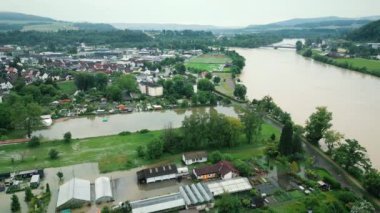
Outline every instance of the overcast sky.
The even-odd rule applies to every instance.
[[[251,24],[262,24],[294,18],[302,18],[328,16],[354,17],[380,15],[380,0],[0,0],[0,10],[4,11],[19,12],[36,15],[49,17],[60,20],[69,21],[103,22],[106,23],[168,23],[191,24],[207,24],[223,26],[243,26]]]

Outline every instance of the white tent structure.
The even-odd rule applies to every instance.
[[[59,191],[57,205],[57,209],[62,209],[78,207],[82,206],[83,204],[91,201],[91,194],[90,181],[77,178],[74,178],[59,187]]]
[[[106,202],[113,200],[110,178],[106,177],[100,177],[95,180],[95,198],[97,203]]]

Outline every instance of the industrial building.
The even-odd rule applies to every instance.
[[[193,184],[184,186],[180,186],[179,191],[180,189],[180,193],[185,201],[186,205],[186,208],[189,209],[204,210],[208,208],[213,208],[214,204],[214,198],[208,187],[201,183],[195,183],[197,184]]]
[[[192,165],[190,164],[198,163],[207,162],[207,152],[203,151],[198,151],[200,152],[191,152],[185,153],[182,155],[182,159],[186,166],[187,165]]]
[[[96,203],[107,202],[111,201],[113,200],[113,196],[112,191],[110,178],[106,177],[100,177],[95,180],[95,199]]]
[[[79,207],[86,203],[90,203],[91,201],[91,192],[90,181],[77,178],[74,178],[60,186],[58,196],[57,205],[57,209],[63,209]]]
[[[213,195],[213,196],[217,196],[221,195],[225,193],[231,193],[229,194],[245,191],[251,190],[252,186],[249,181],[248,178],[242,177],[237,177],[239,178],[235,178],[226,180],[215,181],[207,183],[206,184],[208,188]]]
[[[144,169],[137,172],[137,178],[139,183],[152,183],[154,182],[166,180],[173,179],[177,178],[178,170],[177,171],[177,166],[173,164],[169,165],[168,165],[151,168]]]
[[[132,209],[132,213],[146,213],[164,211],[178,209],[183,209],[185,206],[185,201],[180,193],[174,193],[167,195],[154,197],[142,200],[134,201],[130,202],[130,205]]]

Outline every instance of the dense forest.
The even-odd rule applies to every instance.
[[[8,44],[12,44],[32,46],[47,46],[54,44],[57,48],[78,44],[83,42],[92,45],[109,45],[115,47],[150,47],[165,48],[188,49],[205,49],[209,46],[217,45],[222,46],[251,47],[257,47],[280,41],[282,37],[271,34],[250,34],[238,35],[227,37],[218,37],[211,32],[186,30],[182,31],[169,31],[169,30],[149,32],[145,33],[141,31],[127,30],[100,31],[100,30],[74,30],[70,31],[46,32],[29,31],[25,32],[17,31],[6,32],[0,33],[0,45]],[[92,26],[87,27],[92,29]]]
[[[376,42],[380,42],[380,20],[378,20],[370,23],[356,30],[349,34],[348,33],[348,38],[354,41],[359,41]]]

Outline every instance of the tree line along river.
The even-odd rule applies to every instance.
[[[304,125],[307,119],[317,106],[327,106],[329,111],[333,112],[333,129],[339,131],[344,134],[346,138],[355,138],[366,148],[375,168],[380,168],[380,148],[379,144],[380,130],[380,78],[375,77],[317,62],[299,55],[294,50],[288,49],[260,48],[256,49],[236,49],[239,54],[245,57],[246,64],[240,78],[247,88],[247,96],[251,99],[260,99],[269,94],[282,109],[290,113],[294,121],[298,124]],[[178,110],[147,112],[138,112],[130,114],[108,115],[108,121],[104,123],[102,117],[85,117],[65,120],[56,123],[48,129],[36,131],[33,135],[39,135],[51,139],[61,139],[65,132],[71,131],[74,138],[94,137],[96,136],[117,134],[123,131],[135,131],[143,129],[159,130],[171,123],[173,127],[179,127],[185,116],[197,111],[209,111],[208,107],[201,107],[188,110]],[[233,108],[219,106],[215,108],[218,112],[233,116],[237,115]],[[287,44],[296,40],[285,40]]]

